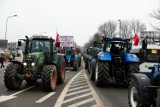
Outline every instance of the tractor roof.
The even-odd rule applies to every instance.
[[[106,41],[117,42],[129,42],[130,40],[130,38],[127,38],[115,37],[110,38],[112,37],[104,37],[105,42]]]
[[[36,34],[31,37],[33,39],[50,39],[48,36],[39,34]]]

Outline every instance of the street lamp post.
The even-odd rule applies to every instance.
[[[5,35],[5,39],[6,41],[7,29],[8,19],[11,17],[17,17],[17,15],[11,15],[13,16],[8,16],[6,22],[6,26]]]
[[[121,20],[119,18],[118,22],[119,20],[119,35],[121,38]]]

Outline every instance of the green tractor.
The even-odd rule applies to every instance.
[[[63,84],[65,77],[65,71],[66,67],[65,60],[63,55],[56,52],[56,48],[54,47],[59,47],[59,44],[56,46],[53,45],[54,39],[50,38],[46,36],[40,35],[34,35],[30,38],[29,39],[26,35],[26,39],[20,39],[18,42],[18,46],[20,46],[22,45],[21,41],[25,41],[25,50],[23,56],[23,60],[22,62],[16,61],[11,61],[11,62],[7,67],[5,70],[4,77],[4,82],[7,89],[12,90],[20,88],[23,80],[25,80],[27,83],[32,84],[36,83],[37,79],[41,79],[42,81],[42,86],[45,91],[53,91],[56,87],[57,83]]]

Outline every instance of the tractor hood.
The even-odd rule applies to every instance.
[[[36,63],[38,61],[36,60],[41,61],[37,63],[40,63],[44,61],[44,52],[33,52],[35,53],[31,53],[27,55],[26,60],[30,59],[34,60],[32,61]]]

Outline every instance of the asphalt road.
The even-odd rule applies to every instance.
[[[88,77],[88,73],[86,69],[85,71],[83,64],[82,65],[77,72],[70,69],[67,69],[66,76],[64,84],[59,85],[58,83],[56,90],[53,92],[44,92],[42,89],[41,85],[41,81],[39,80],[36,85],[32,86],[29,85],[24,81],[21,88],[19,90],[15,90],[11,91],[6,89],[4,85],[3,78],[4,69],[0,69],[0,107],[128,107],[128,89],[124,87],[120,84],[117,84],[113,83],[107,86],[102,88],[98,87],[96,87],[94,82],[89,80]]]

